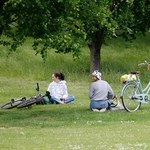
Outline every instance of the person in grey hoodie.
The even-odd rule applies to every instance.
[[[56,103],[56,104],[60,104],[69,103],[75,100],[75,97],[73,96],[68,96],[67,86],[66,83],[65,78],[63,73],[60,72],[56,72],[52,74],[52,80],[53,80],[49,85],[47,91],[49,91],[51,96],[50,101]]]
[[[89,92],[90,104],[90,110],[100,112],[105,112],[107,110],[108,106],[108,97],[114,97],[114,93],[111,87],[108,83],[109,82],[107,82],[103,80],[101,80],[101,73],[99,71],[95,70],[92,74],[92,82],[89,88]]]

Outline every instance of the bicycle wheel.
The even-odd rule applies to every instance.
[[[24,101],[18,105],[17,104],[17,108],[20,108],[29,107],[34,104],[36,103],[36,98],[31,98],[27,99],[26,101]]]
[[[44,100],[43,96],[38,96],[36,99],[36,104],[39,105],[44,105]]]
[[[139,94],[140,94],[138,85],[135,83],[131,82],[131,83],[126,84],[123,89],[121,98],[123,106],[124,106],[125,110],[129,112],[133,112],[139,109],[141,105],[141,102],[138,102],[137,99],[136,95]]]
[[[16,107],[26,99],[24,98],[20,98],[22,99],[16,99],[18,100],[13,99],[9,102],[6,103],[0,106],[1,109],[11,109]]]

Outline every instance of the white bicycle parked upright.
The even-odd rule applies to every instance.
[[[128,80],[124,82],[126,82],[122,89],[120,99],[121,97],[122,103],[126,111],[130,112],[134,112],[139,109],[142,103],[146,103],[150,102],[150,98],[149,94],[150,90],[150,75],[149,77],[149,81],[146,86],[146,87],[143,88],[143,84],[142,84],[139,76],[140,72],[138,71],[134,71],[130,73],[131,78],[134,74],[135,78],[132,80]],[[138,64],[138,66],[142,66],[147,65],[147,70],[150,71],[150,62],[146,61],[142,62],[144,63]]]

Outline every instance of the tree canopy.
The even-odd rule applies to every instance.
[[[61,53],[59,52],[65,53],[72,52],[74,58],[79,57],[81,50],[80,48],[88,44],[90,50],[91,62],[90,71],[100,68],[101,51],[101,47],[104,42],[109,38],[122,36],[126,39],[131,39],[135,38],[138,32],[144,33],[148,31],[150,26],[150,5],[149,0],[82,0],[33,0],[35,1],[27,0],[0,0],[0,34],[8,37],[7,40],[4,40],[1,35],[0,43],[4,45],[10,45],[12,49],[16,50],[15,49],[18,45],[23,43],[27,37],[31,37],[34,39],[33,44],[33,48],[45,58],[48,50],[52,48],[56,49],[56,52]]]

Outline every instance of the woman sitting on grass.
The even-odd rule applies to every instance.
[[[89,89],[90,106],[90,108],[92,111],[101,112],[105,112],[107,110],[108,106],[108,94],[110,98],[111,97],[114,97],[114,93],[111,87],[106,81],[102,80],[101,79],[101,73],[96,70],[92,74],[92,82]]]
[[[52,74],[52,80],[53,80],[49,85],[47,91],[50,92],[51,98],[49,99],[51,103],[61,104],[68,103],[69,103],[75,100],[75,97],[73,96],[68,96],[67,86],[66,83],[65,78],[63,73],[60,72],[56,72]]]

